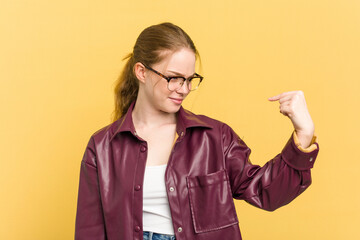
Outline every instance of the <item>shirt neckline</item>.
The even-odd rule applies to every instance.
[[[154,165],[146,166],[146,168],[157,168],[166,167],[167,165],[168,164],[164,164],[160,165]]]

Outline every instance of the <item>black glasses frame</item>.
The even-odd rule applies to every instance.
[[[145,67],[146,68],[151,71],[160,76],[166,80],[167,80],[168,84],[168,90],[173,91],[180,89],[183,85],[185,81],[188,81],[188,84],[190,83],[192,79],[196,77],[200,78],[200,80],[199,84],[195,88],[190,90],[188,85],[189,92],[190,91],[193,91],[197,89],[202,81],[204,77],[196,73],[194,73],[194,75],[188,78],[182,77],[184,76],[168,77],[161,73],[157,71],[143,63],[142,63]],[[169,89],[169,82],[174,78],[179,78],[183,79],[183,80],[179,88],[173,90]]]

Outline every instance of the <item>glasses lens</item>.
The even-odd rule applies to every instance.
[[[171,79],[168,83],[168,88],[170,91],[174,91],[180,89],[182,86],[184,79],[179,77],[179,78],[174,77],[176,78],[171,78]]]
[[[171,91],[179,90],[182,86],[184,81],[184,79],[180,77],[178,78],[171,78],[171,79],[168,83],[168,89]],[[200,86],[201,78],[199,77],[195,77],[190,81],[188,83],[188,87],[190,91],[192,91],[198,88],[199,84]]]
[[[191,78],[193,79],[189,82],[188,87],[190,91],[196,90],[200,84],[201,80],[201,78],[199,77],[193,77],[195,78]]]

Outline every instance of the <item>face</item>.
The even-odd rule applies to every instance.
[[[145,73],[145,81],[143,85],[143,91],[146,96],[147,101],[156,109],[165,112],[170,113],[174,113],[178,111],[182,103],[186,97],[189,93],[189,91],[186,83],[178,90],[172,91],[168,90],[167,84],[168,84],[167,80],[147,69]],[[177,76],[182,76],[186,78],[192,76],[195,72],[195,55],[193,51],[184,47],[183,49],[168,55],[160,62],[151,66],[155,70],[159,72],[168,77]]]

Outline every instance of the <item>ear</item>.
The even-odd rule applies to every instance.
[[[140,82],[145,83],[145,79],[146,79],[145,75],[146,69],[144,65],[142,63],[138,62],[134,65],[134,71],[135,75]]]

